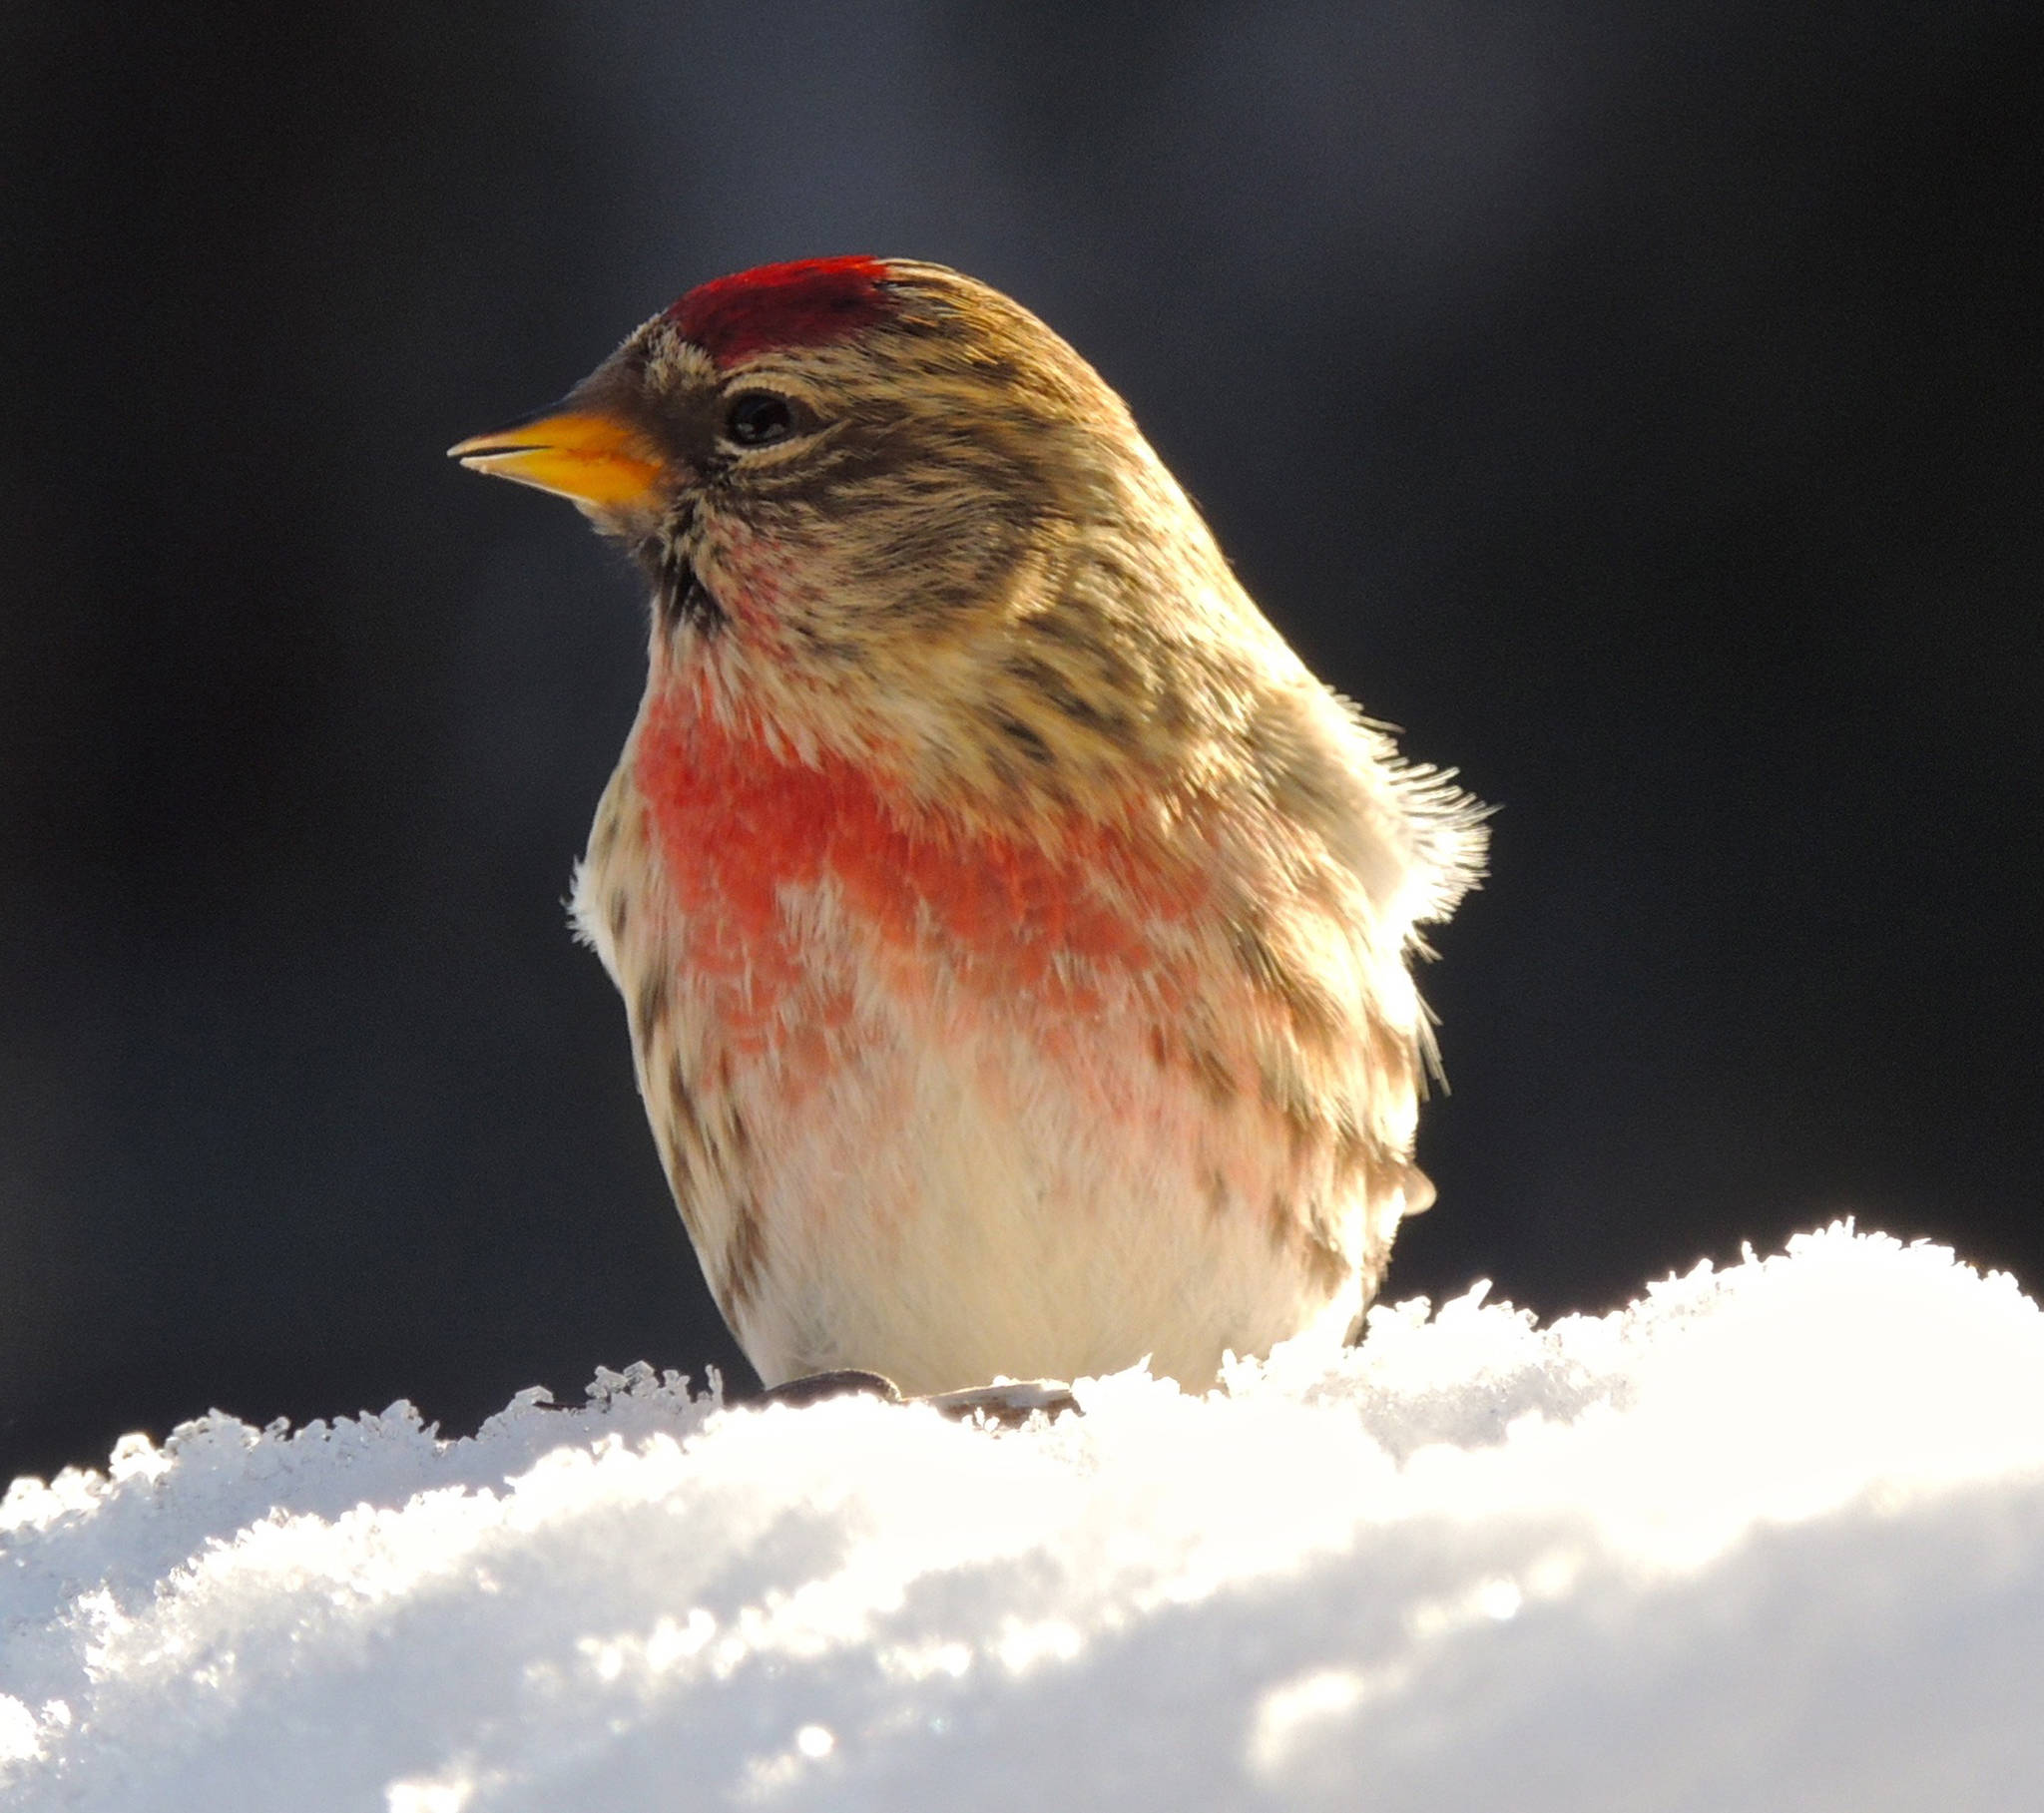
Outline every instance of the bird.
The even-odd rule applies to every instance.
[[[934,262],[850,254],[771,264],[704,282],[639,327],[558,405],[449,449],[466,467],[567,497],[638,565],[651,595],[647,690],[573,876],[572,919],[623,995],[639,1087],[671,1190],[716,1303],[766,1388],[855,1373],[925,1396],[1007,1380],[1075,1380],[1147,1365],[1191,1392],[1213,1388],[1226,1363],[1298,1338],[1334,1347],[1356,1338],[1400,1221],[1433,1200],[1412,1145],[1435,1047],[1412,974],[1423,937],[1482,876],[1486,809],[1314,676],[1246,592],[1199,512],[1103,377],[1033,312],[993,287]]]

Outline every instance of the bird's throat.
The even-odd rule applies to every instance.
[[[656,559],[655,607],[662,636],[669,637],[686,626],[709,636],[723,628],[728,618],[723,606],[704,582],[694,562],[674,548],[663,548]]]

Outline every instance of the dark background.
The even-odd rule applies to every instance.
[[[1017,294],[1092,355],[1206,508],[1255,593],[1319,671],[1496,803],[1494,879],[1445,933],[1430,984],[1454,1086],[1422,1138],[1442,1203],[1401,1238],[1390,1292],[1456,1292],[1479,1274],[1544,1313],[1615,1306],[1652,1277],[1846,1213],[2044,1284],[2038,1074],[2040,448],[2040,13],[2033,0],[1862,6],[1695,3],[693,7],[599,4],[99,7],[13,0],[0,26],[0,1474],[101,1458],[115,1434],[225,1407],[256,1420],[349,1412],[405,1395],[458,1430],[537,1380],[572,1398],[599,1362],[743,1369],[701,1285],[634,1099],[621,1010],[595,961],[568,941],[560,899],[643,679],[637,588],[568,507],[460,474],[442,448],[556,395],[640,319],[701,278],[769,258],[864,249],[954,262]]]

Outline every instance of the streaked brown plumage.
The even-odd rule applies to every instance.
[[[568,494],[642,562],[655,592],[648,693],[578,874],[577,917],[626,997],[643,1096],[682,1212],[724,1314],[768,1383],[835,1367],[865,1367],[927,1392],[1006,1375],[1076,1377],[1138,1362],[1201,1387],[1222,1359],[1307,1331],[1348,1334],[1380,1278],[1397,1221],[1431,1198],[1409,1159],[1428,1035],[1408,967],[1417,925],[1445,916],[1480,868],[1479,813],[1439,773],[1400,764],[1387,737],[1314,680],[1242,591],[1199,516],[1100,377],[1032,314],[982,284],[935,265],[856,258],[769,267],[704,286],[641,328],[554,413],[455,449],[471,465]]]

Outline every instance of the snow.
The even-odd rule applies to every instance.
[[[1283,1352],[1200,1400],[1134,1373],[1081,1386],[1084,1414],[1005,1433],[867,1399],[746,1410],[641,1369],[603,1376],[586,1407],[559,1411],[527,1392],[470,1440],[440,1441],[401,1403],[379,1416],[257,1431],[220,1414],[116,1448],[109,1471],[16,1483],[0,1516],[0,1804],[94,1809],[366,1808],[401,1813],[696,1807],[1026,1808],[2002,1809],[2044,1802],[2044,1319],[2008,1277],[1976,1275],[1943,1250],[1832,1227],[1775,1256],[1658,1283],[1624,1313],[1553,1324],[1468,1296],[1376,1311],[1366,1346],[1337,1360]]]

